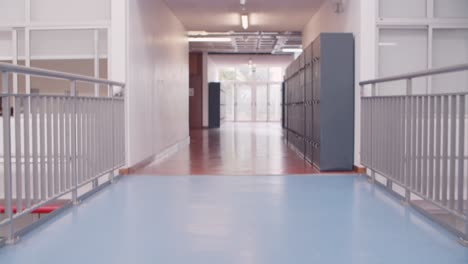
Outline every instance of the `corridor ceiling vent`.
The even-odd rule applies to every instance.
[[[291,53],[289,49],[302,49],[302,36],[301,32],[271,32],[267,31],[255,32],[218,32],[196,31],[190,31],[188,34],[189,39],[194,41],[190,41],[190,51],[199,51],[213,53],[232,53],[255,54],[287,54]],[[217,40],[212,42],[208,41],[211,39]]]

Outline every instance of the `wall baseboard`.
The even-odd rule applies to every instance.
[[[184,139],[168,147],[159,153],[151,156],[141,161],[130,167],[120,169],[119,172],[120,175],[127,175],[132,174],[141,169],[153,163],[157,163],[161,162],[179,151],[183,148],[190,144],[190,138],[189,136]]]

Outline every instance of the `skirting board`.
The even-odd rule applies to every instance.
[[[159,163],[176,153],[183,148],[190,144],[190,138],[189,136],[184,139],[170,146],[159,153],[151,156],[139,162],[133,166],[127,168],[123,168],[119,170],[119,174],[122,175],[128,175],[134,173],[138,170],[143,168],[150,164],[155,163]]]

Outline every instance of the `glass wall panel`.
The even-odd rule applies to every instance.
[[[428,59],[428,34],[427,29],[381,29],[379,39],[379,77],[389,76],[418,71],[427,69]],[[400,94],[405,92],[406,86],[406,81],[399,81],[397,82],[387,83],[379,85],[379,94]],[[413,81],[413,93],[422,93],[426,92],[427,86],[427,82],[426,78],[418,78]]]
[[[269,80],[269,68],[267,67],[257,67],[255,71],[255,80],[258,81],[265,82]]]
[[[236,80],[236,69],[234,68],[223,68],[219,70],[219,80],[222,81],[232,81]]]
[[[236,93],[235,91],[236,97],[236,121],[252,121],[252,88],[250,85],[244,84],[238,84],[240,85],[236,85]]]
[[[427,1],[425,0],[379,0],[379,11],[380,17],[385,18],[423,18],[427,16]]]
[[[225,110],[226,108],[225,119],[227,121],[234,121],[234,105],[235,101],[234,94],[234,83],[228,82],[221,83],[225,96],[225,105],[226,103]]]
[[[31,0],[31,21],[36,22],[86,22],[88,23],[92,21],[106,21],[110,20],[110,4],[111,0],[78,0],[80,1],[72,0]]]
[[[25,22],[25,1],[23,0],[0,0],[0,25],[5,24],[9,24],[20,23]]]
[[[433,67],[437,68],[440,67],[452,66],[458,64],[468,63],[468,29],[435,29],[433,33]],[[468,72],[463,72],[448,74],[433,76],[432,91],[436,93],[447,92],[468,92]]]
[[[269,70],[269,80],[273,82],[282,82],[284,77],[284,71],[282,67],[270,67]]]
[[[255,100],[256,100],[255,104],[256,112],[256,121],[260,121],[263,122],[268,120],[268,86],[265,84],[257,84],[256,87],[256,96]]]
[[[280,121],[281,119],[281,104],[282,100],[281,99],[282,95],[281,91],[282,85],[280,84],[271,84],[269,87],[269,99],[268,105],[269,105],[268,109],[269,113],[269,121],[276,122]]]
[[[435,17],[444,18],[468,18],[468,1],[466,0],[434,0],[434,15]]]

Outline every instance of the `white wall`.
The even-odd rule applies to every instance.
[[[128,35],[127,80],[126,97],[128,101],[127,115],[128,119],[128,162],[130,166],[161,152],[174,144],[187,138],[189,134],[188,111],[188,42],[185,36],[185,30],[183,26],[162,0],[128,0]]]
[[[360,164],[360,88],[358,84],[362,77],[362,69],[361,64],[368,63],[368,58],[363,61],[362,51],[364,42],[369,42],[369,33],[362,31],[361,24],[366,20],[373,17],[375,12],[367,6],[370,4],[366,2],[376,1],[374,0],[344,0],[343,12],[339,13],[335,13],[336,7],[331,0],[326,0],[318,11],[305,26],[303,30],[303,46],[306,47],[322,32],[350,32],[354,33],[355,41],[355,124],[355,164]],[[365,68],[365,74],[367,77],[369,68]],[[376,42],[372,41],[372,45]]]

